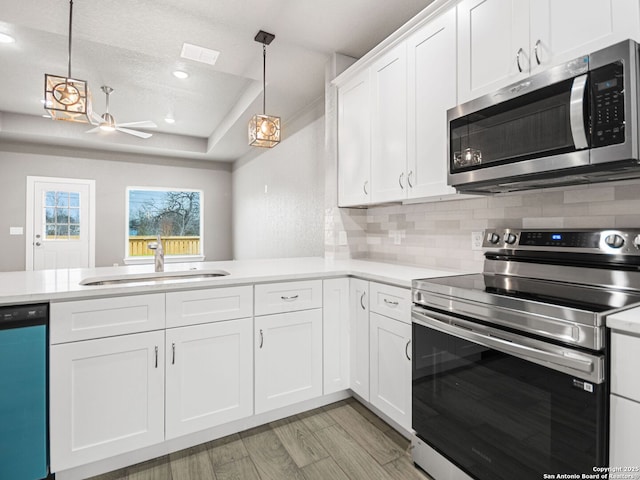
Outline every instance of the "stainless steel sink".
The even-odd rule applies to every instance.
[[[230,273],[222,270],[198,270],[200,271],[151,273],[145,274],[133,274],[118,276],[94,277],[83,279],[79,285],[88,286],[121,285],[130,284],[136,284],[149,282],[194,280],[225,276]]]

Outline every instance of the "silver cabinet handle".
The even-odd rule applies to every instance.
[[[519,48],[518,52],[517,50],[516,61],[519,72],[523,72],[523,70],[520,64],[520,58],[521,54],[525,51],[521,48]]]
[[[263,342],[264,338],[263,335],[263,331],[264,330],[260,329],[260,343],[259,347],[261,350],[263,346]]]
[[[368,183],[368,181],[365,181],[363,185],[363,190],[366,196],[367,195],[368,195],[367,187]]]
[[[398,180],[400,188],[403,189],[404,189],[403,181],[404,173],[405,172],[402,172],[399,177],[399,180]]]
[[[571,90],[570,103],[570,123],[574,144],[576,149],[583,149],[588,147],[584,117],[584,111],[585,91],[587,79],[587,74],[585,74],[574,78]]]
[[[158,346],[155,346],[155,367],[157,370],[158,366]]]
[[[291,301],[295,300],[300,296],[296,294],[297,295],[289,296],[281,296],[281,299],[284,301]]]
[[[408,349],[411,343],[411,340],[408,340],[405,347],[405,354],[408,360],[411,361],[411,358],[408,353]]]
[[[537,64],[540,65],[541,63],[539,56],[538,49],[541,43],[541,41],[542,40],[538,39],[535,44],[534,49],[534,54]]]
[[[386,304],[394,306],[394,307],[398,305],[399,304],[398,301],[391,301],[385,298],[383,299]]]
[[[363,292],[360,298],[360,304],[363,310],[366,310],[366,308],[363,302],[366,292]]]
[[[412,188],[413,188],[413,185],[411,181],[411,178],[413,174],[413,171],[409,171],[408,175],[407,176],[407,182],[409,187]]]
[[[172,343],[172,365],[175,364],[175,343]]]

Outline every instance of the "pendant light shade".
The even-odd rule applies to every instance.
[[[263,114],[256,114],[249,120],[248,129],[249,145],[259,147],[272,148],[280,142],[281,134],[281,127],[280,118],[266,114],[266,46],[270,44],[276,36],[261,30],[253,40],[263,44]]]
[[[70,0],[69,19],[68,54],[68,75],[64,77],[57,75],[45,74],[44,97],[45,104],[45,109],[54,120],[61,120],[85,123],[90,123],[90,96],[86,81],[73,78],[71,72],[72,19],[73,11],[73,0]]]

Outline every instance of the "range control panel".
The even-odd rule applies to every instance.
[[[542,229],[538,230],[520,229],[486,229],[483,239],[483,248],[488,249],[530,250],[547,251],[566,251],[590,253],[621,254],[640,255],[640,229],[611,230],[587,229],[582,230],[574,229],[560,230]]]

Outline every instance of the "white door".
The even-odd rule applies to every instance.
[[[372,95],[371,180],[371,202],[378,203],[406,199],[407,123],[407,97],[406,44],[403,42],[374,63],[371,69]]]
[[[322,308],[303,311],[255,317],[255,413],[257,414],[317,397],[322,396]]]
[[[458,98],[460,104],[474,98],[493,91],[529,75],[529,0],[463,0],[458,6],[458,60],[459,64],[458,81]]]
[[[544,0],[537,0],[531,3],[531,61],[532,71],[536,72],[550,66],[571,60],[579,56],[585,55],[611,44],[630,38],[637,39],[640,35],[640,2],[636,0],[564,0],[560,1]]]
[[[51,471],[64,470],[135,450],[164,441],[164,330],[143,333],[54,345],[50,349],[50,427]]]
[[[455,193],[455,189],[447,185],[448,156],[447,131],[447,109],[452,108],[456,105],[456,40],[455,7],[425,25],[408,39],[408,110],[409,114],[408,145],[408,176],[409,198],[417,198],[450,194]]]
[[[369,282],[359,279],[350,279],[350,301],[351,305],[350,316],[350,386],[353,391],[366,401],[369,401]]]
[[[411,325],[371,312],[370,316],[371,340],[370,364],[371,372],[370,377],[371,403],[409,431],[411,427],[411,347]]]
[[[367,69],[348,83],[341,87],[338,92],[338,178],[339,184],[338,201],[340,207],[370,204],[371,185],[370,187],[371,134],[370,111],[369,70]]]
[[[349,388],[349,314],[350,310],[349,295],[349,278],[344,278],[323,280],[323,337],[324,395]]]
[[[94,221],[95,203],[94,197],[95,180],[64,179],[41,177],[27,177],[27,240],[26,270],[91,267],[95,265],[94,248],[95,242],[95,225]]]
[[[166,330],[166,439],[173,438],[250,416],[253,412],[253,357],[252,318],[246,318],[171,329]]]

